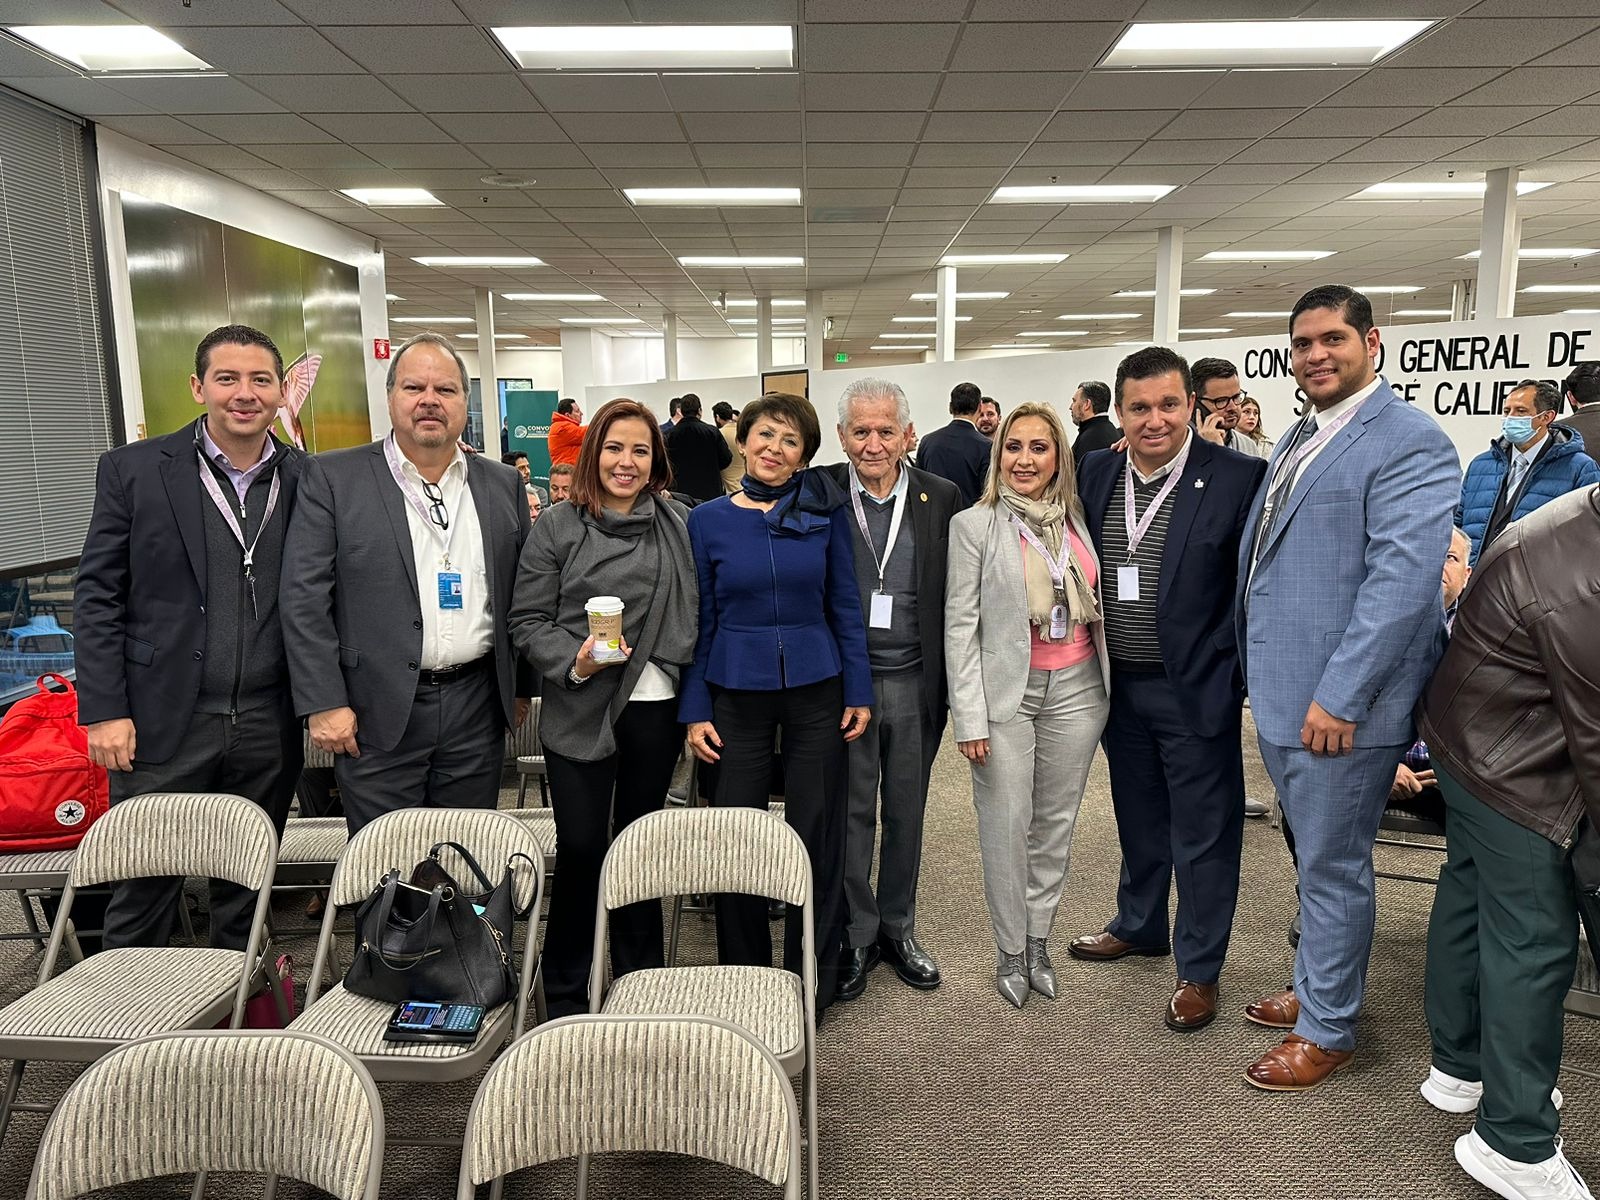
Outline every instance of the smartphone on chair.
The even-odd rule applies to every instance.
[[[472,1042],[481,1028],[486,1011],[482,1006],[412,1000],[397,1005],[384,1033],[384,1040],[390,1042]]]

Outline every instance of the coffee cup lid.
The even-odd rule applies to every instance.
[[[625,604],[620,598],[613,596],[596,596],[589,598],[586,602],[586,611],[609,614],[623,611]]]

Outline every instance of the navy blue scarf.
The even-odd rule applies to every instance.
[[[741,479],[741,489],[751,499],[761,502],[774,501],[773,507],[764,514],[769,527],[779,534],[800,536],[829,524],[833,513],[847,501],[847,495],[827,471],[802,469],[781,485],[773,486],[758,481],[747,473]]]

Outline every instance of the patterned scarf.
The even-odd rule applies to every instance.
[[[1078,627],[1101,619],[1098,602],[1076,553],[1067,552],[1067,572],[1061,596],[1057,591],[1045,561],[1032,546],[1025,543],[1024,570],[1029,620],[1039,631],[1040,641],[1050,642],[1050,612],[1056,603],[1066,604],[1070,620],[1064,641],[1074,641]],[[1053,556],[1059,558],[1066,535],[1067,515],[1064,506],[1059,503],[1029,500],[1004,483],[999,486],[1000,499],[1014,518],[1027,526]]]

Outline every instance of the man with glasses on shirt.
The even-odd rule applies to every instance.
[[[377,443],[315,456],[307,465],[295,524],[288,533],[281,599],[296,713],[306,718],[314,745],[335,755],[335,771],[352,835],[382,813],[404,807],[495,807],[507,728],[521,725],[533,681],[510,645],[506,615],[520,551],[531,527],[526,494],[518,472],[506,465],[462,454],[457,443],[466,423],[467,370],[444,337],[426,332],[404,343],[391,358],[387,382],[392,433]]]
[[[1235,365],[1226,359],[1208,357],[1196,361],[1191,368],[1196,405],[1195,416],[1197,431],[1205,440],[1251,457],[1262,458],[1266,455],[1257,441],[1238,430],[1242,402],[1245,398]]]

